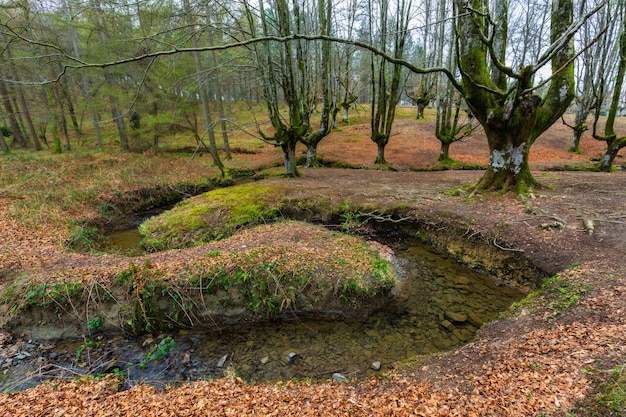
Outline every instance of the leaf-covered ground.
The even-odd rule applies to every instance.
[[[251,385],[232,377],[216,381],[198,382],[161,391],[143,384],[124,391],[120,380],[113,377],[52,382],[21,392],[0,395],[0,416],[156,416],[263,415],[459,416],[624,415],[624,403],[617,398],[605,396],[614,373],[624,372],[626,357],[626,173],[611,174],[556,172],[534,173],[548,188],[537,191],[535,198],[523,202],[512,196],[490,196],[469,201],[445,192],[479,178],[481,172],[388,172],[372,170],[310,169],[291,183],[301,187],[303,192],[329,196],[340,201],[375,204],[385,208],[402,205],[407,216],[438,227],[450,220],[468,225],[466,238],[478,239],[507,251],[522,251],[536,267],[554,276],[539,295],[519,304],[496,321],[485,325],[474,342],[454,351],[416,360],[398,367],[394,373],[362,381],[312,383],[292,380],[281,384]],[[15,206],[33,197],[15,191],[19,188],[7,186],[0,197],[0,269],[3,282],[25,270],[76,270],[92,255],[69,253],[61,245],[65,228],[41,218],[42,227],[26,227],[15,219]],[[340,137],[332,148],[320,151],[357,163],[362,160],[356,150],[349,156],[340,147],[352,145]],[[556,153],[537,144],[535,164],[550,164]],[[407,161],[412,156],[400,149],[386,155]],[[0,339],[3,347],[18,340],[20,335]],[[419,136],[412,150],[424,146],[425,136]],[[592,221],[594,231],[590,235],[584,221]],[[471,156],[472,141],[463,145]],[[569,136],[561,135],[565,150]],[[267,180],[269,184],[286,180],[276,178]],[[104,266],[110,255],[100,255]]]

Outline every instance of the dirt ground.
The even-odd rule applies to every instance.
[[[427,125],[407,121],[398,125],[387,149],[386,158],[397,171],[381,170],[372,165],[376,147],[366,140],[355,146],[367,132],[367,124],[342,127],[319,146],[319,153],[324,159],[341,161],[371,169],[303,169],[301,179],[269,178],[267,183],[286,181],[309,192],[352,201],[371,202],[383,207],[403,204],[408,215],[416,219],[449,220],[468,225],[468,235],[507,251],[521,252],[537,267],[549,275],[559,275],[544,293],[526,302],[481,329],[475,341],[459,349],[426,358],[419,358],[389,374],[363,381],[315,383],[292,381],[281,384],[249,385],[234,377],[212,382],[199,382],[160,391],[143,384],[120,392],[117,378],[49,383],[23,392],[0,395],[0,415],[7,416],[151,416],[266,415],[457,416],[621,415],[609,407],[595,408],[599,403],[594,390],[626,361],[626,172],[604,173],[543,170],[548,167],[587,161],[603,154],[603,144],[587,137],[582,142],[582,156],[568,153],[570,130],[558,124],[534,144],[530,157],[535,177],[546,186],[524,201],[513,195],[482,195],[471,200],[445,192],[478,179],[483,172],[462,170],[414,172],[410,170],[432,167],[439,149]],[[487,149],[484,137],[478,135],[465,142],[451,145],[451,157],[468,164],[487,163]],[[268,148],[257,154],[244,156],[252,167],[280,160],[278,150]],[[17,243],[10,225],[4,223],[1,235],[27,256],[31,246],[27,242]],[[55,268],[63,267],[63,253],[51,257]],[[59,250],[52,243],[46,250]]]

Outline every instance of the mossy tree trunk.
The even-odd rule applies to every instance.
[[[396,107],[400,97],[400,87],[402,68],[401,64],[388,64],[384,58],[376,58],[372,54],[370,63],[371,69],[372,105],[371,110],[371,140],[376,143],[378,150],[375,164],[387,164],[384,155],[384,148],[388,143],[395,115]],[[387,52],[389,43],[393,42],[393,48],[392,53],[395,58],[402,58],[407,40],[408,26],[410,18],[409,8],[410,4],[403,0],[398,3],[396,9],[396,16],[388,17],[389,5],[387,0],[382,0],[378,5],[380,15],[379,20],[380,29],[378,34],[374,34],[374,24],[370,18],[370,36],[378,36],[380,50]],[[393,28],[389,28],[394,35],[393,40],[388,40],[388,23],[393,23]],[[369,13],[373,16],[374,11],[371,1]],[[391,73],[387,74],[387,68],[391,66]]]
[[[331,119],[332,114],[330,81],[332,60],[331,51],[331,43],[325,40],[315,41],[321,52],[317,60],[312,61],[311,56],[315,55],[310,46],[305,40],[297,39],[274,44],[270,41],[265,41],[252,47],[257,65],[262,76],[262,89],[269,116],[274,132],[270,136],[258,129],[264,141],[282,147],[285,164],[285,175],[290,176],[299,176],[296,165],[295,150],[297,142],[301,142],[307,146],[307,164],[314,167],[317,163],[317,147],[321,140],[329,134],[332,128]],[[298,1],[278,0],[272,3],[273,8],[272,13],[267,12],[263,1],[259,1],[262,36],[288,36],[294,33],[303,33],[308,27],[318,27],[321,34],[330,35],[331,3],[327,0],[316,0],[315,4],[317,8],[315,16],[306,14],[306,10],[301,10],[302,5]],[[314,108],[313,103],[322,103],[319,126],[315,131],[312,127],[310,119]],[[245,7],[252,36],[257,36],[255,20],[250,4],[245,0]]]
[[[573,0],[554,0],[552,4],[551,23],[551,47],[534,65],[527,65],[517,71],[505,66],[506,32],[508,11],[505,7],[496,9],[498,14],[487,20],[488,0],[456,0],[455,4],[461,16],[458,20],[459,57],[458,64],[462,75],[461,88],[469,108],[484,128],[488,141],[490,152],[489,164],[485,173],[476,186],[480,189],[509,189],[521,192],[539,183],[532,176],[528,162],[529,151],[534,141],[562,115],[574,97],[574,64],[573,31],[569,30],[573,20]],[[542,62],[551,61],[552,75],[547,91],[543,97],[538,96],[533,88],[534,77]],[[488,39],[485,34],[493,34]],[[489,23],[498,22],[496,26]]]
[[[311,131],[301,137],[299,140],[307,146],[307,166],[318,166],[317,155],[317,147],[321,140],[331,132],[332,127],[331,118],[334,106],[331,103],[331,64],[332,60],[331,51],[331,43],[327,41],[322,41],[321,46],[321,70],[318,78],[321,89],[321,100],[322,108],[320,114],[319,128],[315,131]],[[329,36],[331,33],[331,27],[330,22],[331,18],[332,2],[329,0],[317,0],[319,25],[323,35]]]
[[[593,138],[607,142],[607,149],[598,166],[599,170],[603,172],[610,172],[612,169],[612,165],[620,150],[626,146],[626,136],[618,136],[615,130],[615,121],[619,109],[626,70],[626,6],[621,4],[620,8],[621,20],[621,26],[619,40],[619,59],[616,77],[612,86],[613,93],[608,115],[604,127],[604,135],[598,134],[598,122],[602,105],[603,91],[607,91],[607,79],[603,76],[601,81],[600,92],[596,105],[593,130]]]

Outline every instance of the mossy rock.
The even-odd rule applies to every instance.
[[[237,186],[213,190],[198,196],[187,199],[174,208],[145,222],[140,226],[139,230],[143,237],[142,243],[148,251],[153,251],[194,246],[200,244],[222,239],[230,236],[243,227],[255,225],[273,220],[280,215],[280,205],[285,193],[284,189],[280,187],[272,187],[251,183]]]

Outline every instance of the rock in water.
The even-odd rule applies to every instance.
[[[448,310],[444,312],[444,316],[451,321],[461,323],[467,321],[467,316],[466,314],[462,312],[457,312]]]
[[[298,354],[294,352],[290,352],[290,353],[284,356],[284,361],[288,364],[292,363],[297,355]]]

